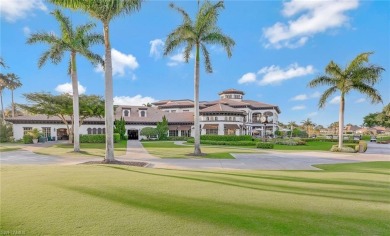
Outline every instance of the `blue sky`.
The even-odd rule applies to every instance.
[[[385,104],[390,102],[390,1],[363,1],[353,0],[345,1],[329,0],[322,1],[225,1],[225,9],[221,12],[218,24],[223,31],[235,40],[236,44],[233,50],[233,56],[229,59],[224,51],[219,46],[209,46],[214,73],[206,74],[202,63],[201,71],[200,94],[201,100],[214,100],[218,98],[218,92],[230,88],[240,89],[246,93],[245,98],[278,105],[282,112],[279,119],[283,122],[294,121],[299,122],[310,117],[315,123],[327,126],[338,119],[338,111],[337,94],[331,98],[324,109],[317,109],[318,97],[326,88],[322,87],[312,89],[307,87],[308,82],[317,76],[324,73],[325,66],[332,60],[344,66],[361,52],[374,51],[370,61],[385,68],[381,82],[375,85],[382,95]],[[165,99],[193,99],[193,58],[187,64],[183,62],[180,50],[167,57],[162,57],[162,49],[166,36],[181,23],[181,16],[169,7],[169,1],[147,1],[142,6],[141,10],[129,16],[118,18],[111,23],[111,42],[113,50],[115,103],[125,103],[135,105]],[[39,70],[37,66],[37,61],[42,52],[47,49],[47,45],[26,45],[26,39],[30,33],[51,31],[59,34],[57,22],[50,13],[56,7],[42,0],[1,0],[1,49],[0,54],[10,68],[2,69],[2,73],[13,72],[20,76],[23,86],[15,92],[15,102],[24,103],[22,93],[45,91],[56,93],[68,90],[70,79],[67,73],[67,63],[69,56],[64,57],[63,63],[56,65],[48,63]],[[102,72],[79,56],[78,61],[79,82],[86,94],[97,94],[104,95],[104,78]],[[361,125],[363,115],[382,110],[383,104],[371,105],[364,96],[353,92],[347,95],[345,122]],[[64,10],[65,14],[71,18],[74,25],[80,25],[92,20],[97,23],[96,32],[102,32],[102,25],[88,16],[79,12]],[[174,1],[177,5],[185,9],[193,15],[197,8],[196,1]],[[7,107],[11,100],[9,91],[5,91],[3,98]],[[103,55],[103,45],[92,48],[96,52]]]

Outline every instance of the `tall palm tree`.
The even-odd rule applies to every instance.
[[[315,126],[315,123],[312,122],[310,118],[306,118],[308,119],[302,121],[301,123],[303,127],[306,131],[310,138],[310,133],[312,132],[310,132],[312,127]]]
[[[6,121],[5,120],[5,113],[4,109],[2,96],[3,94],[4,89],[7,88],[7,87],[9,83],[8,77],[5,75],[1,73],[0,74],[0,99],[2,115],[2,122]]]
[[[16,75],[13,73],[9,73],[11,74],[7,74],[8,80],[7,88],[10,90],[11,90],[11,103],[12,117],[15,117],[15,112],[14,95],[14,90],[22,86],[22,83],[20,82],[20,78]]]
[[[61,37],[59,37],[52,33],[35,33],[30,36],[27,41],[28,44],[41,43],[46,43],[51,47],[42,54],[38,62],[38,67],[40,68],[50,59],[52,63],[57,64],[62,60],[65,52],[70,52],[70,62],[69,67],[72,82],[73,100],[73,112],[74,118],[72,126],[72,130],[70,133],[70,142],[74,141],[74,152],[80,152],[79,133],[79,101],[78,82],[76,60],[76,55],[79,54],[87,58],[91,63],[95,65],[99,63],[103,64],[102,58],[97,54],[93,53],[90,49],[91,46],[95,44],[103,43],[103,35],[91,32],[91,31],[96,25],[92,23],[88,23],[74,28],[69,18],[64,16],[59,10],[56,10],[52,13],[60,25]]]
[[[339,65],[332,61],[325,67],[325,75],[322,75],[314,79],[309,83],[309,87],[313,88],[322,85],[330,86],[321,96],[318,104],[319,108],[323,108],[325,106],[326,102],[330,96],[337,92],[340,93],[339,125],[338,133],[339,137],[338,148],[342,148],[343,142],[343,129],[344,121],[345,97],[348,93],[354,90],[366,95],[370,99],[371,103],[378,103],[383,101],[379,93],[373,86],[380,80],[380,76],[384,69],[382,67],[368,63],[371,52],[367,52],[360,54],[356,57],[347,65],[345,69],[342,69]]]
[[[294,127],[297,127],[298,126],[295,121],[289,121],[291,122],[287,122],[289,123],[287,124],[289,128],[291,128],[290,134],[290,138],[292,138],[293,131]]]
[[[140,9],[142,0],[48,0],[53,3],[67,8],[78,9],[86,12],[93,17],[101,21],[103,25],[104,34],[105,54],[105,109],[106,143],[105,163],[111,162],[115,160],[114,156],[113,129],[114,122],[113,101],[113,92],[112,69],[111,44],[110,43],[110,27],[109,27],[111,20],[118,16],[132,13],[132,12]]]
[[[212,73],[212,68],[209,53],[206,47],[207,44],[218,45],[218,44],[223,46],[229,58],[232,56],[231,50],[235,43],[233,39],[223,34],[217,24],[219,13],[224,7],[223,1],[219,1],[215,5],[206,0],[199,9],[195,18],[195,21],[191,20],[187,12],[171,3],[170,7],[178,11],[183,17],[183,23],[171,32],[168,36],[165,43],[164,55],[171,53],[180,46],[185,45],[184,56],[185,61],[188,62],[193,48],[195,48],[194,88],[194,112],[195,140],[194,155],[201,155],[200,142],[199,109],[199,75],[200,51],[202,51],[205,62],[205,68],[207,73]]]

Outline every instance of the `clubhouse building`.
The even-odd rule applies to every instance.
[[[201,134],[228,135],[243,135],[264,136],[272,135],[276,131],[278,122],[278,117],[281,112],[278,106],[251,100],[244,100],[245,92],[234,89],[229,89],[219,93],[219,99],[214,101],[202,101],[199,106],[200,110],[200,118]],[[118,106],[115,111],[115,118],[119,120],[122,116],[127,124],[125,125],[129,139],[140,139],[145,138],[140,135],[140,131],[145,127],[156,127],[157,123],[161,121],[163,116],[167,117],[169,129],[169,136],[193,136],[194,130],[194,101],[187,99],[182,100],[164,100],[153,103],[151,107],[143,106]],[[56,116],[48,117],[45,115],[34,115],[32,116],[19,116],[12,118],[8,118],[5,120],[12,123],[15,140],[22,139],[24,134],[35,128],[41,131],[44,135],[52,140],[58,140],[67,139],[67,126]],[[105,134],[105,129],[104,118],[96,118],[87,118],[80,127],[80,134]],[[68,122],[71,123],[70,116]]]

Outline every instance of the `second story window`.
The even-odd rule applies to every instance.
[[[140,114],[141,117],[146,117],[146,112],[145,111],[141,111]]]
[[[128,117],[130,116],[130,110],[124,110],[123,112],[123,116]]]

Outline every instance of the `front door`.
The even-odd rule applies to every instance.
[[[131,140],[138,140],[138,130],[128,130],[128,139]]]

